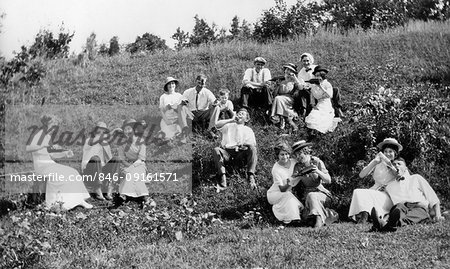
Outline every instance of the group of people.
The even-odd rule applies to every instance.
[[[254,62],[254,67],[245,70],[242,82],[239,104],[240,108],[244,108],[248,111],[254,108],[261,108],[274,124],[278,124],[280,129],[284,130],[287,125],[291,127],[293,132],[297,131],[300,127],[306,126],[308,131],[313,132],[326,133],[334,130],[343,114],[341,109],[339,88],[333,88],[327,79],[328,69],[314,64],[314,57],[308,53],[303,53],[300,58],[302,66],[300,70],[296,64],[287,63],[282,66],[284,76],[272,77],[270,70],[265,67],[267,61],[262,57],[255,57]],[[236,113],[233,104],[229,99],[230,89],[220,89],[218,99],[210,90],[205,87],[207,79],[206,75],[200,74],[196,79],[196,86],[185,90],[182,94],[175,91],[179,81],[172,77],[168,77],[159,103],[162,117],[161,126],[161,138],[167,141],[180,137],[179,142],[184,143],[187,132],[187,125],[188,119],[205,128],[209,137],[218,138],[219,120],[232,119]]]
[[[240,108],[235,111],[228,88],[219,90],[217,98],[206,86],[207,77],[201,73],[196,79],[196,86],[185,90],[182,94],[176,91],[180,81],[172,77],[166,79],[158,105],[161,116],[160,131],[156,136],[163,141],[177,141],[182,144],[187,142],[191,124],[207,131],[208,136],[215,139],[221,134],[221,144],[213,149],[213,158],[217,171],[216,192],[227,190],[226,163],[232,160],[245,163],[248,183],[252,189],[257,188],[255,173],[258,156],[256,139],[253,130],[245,124],[250,121],[250,110],[259,105],[273,122],[283,129],[288,125],[295,131],[304,126],[309,130],[325,133],[334,130],[342,115],[339,102],[340,96],[338,89],[333,87],[326,78],[328,69],[315,64],[312,54],[304,53],[300,58],[303,67],[299,71],[297,65],[290,63],[283,65],[284,76],[272,78],[270,71],[264,67],[268,61],[261,57],[255,57],[254,67],[245,70],[240,95]],[[411,223],[416,223],[429,218],[436,220],[442,219],[439,200],[427,181],[418,175],[410,175],[403,159],[397,156],[403,147],[394,139],[388,138],[378,145],[381,151],[359,174],[363,178],[372,173],[375,183],[371,189],[354,189],[349,216],[359,223],[366,223],[370,217],[374,225],[374,230],[394,230],[398,226]],[[282,139],[274,148],[277,160],[272,169],[273,184],[267,192],[267,198],[277,219],[285,224],[300,225],[308,224],[316,228],[338,221],[338,214],[329,207],[335,196],[322,185],[331,183],[331,177],[322,160],[312,154],[312,143],[302,140],[290,145]],[[127,175],[131,180],[119,180],[118,195],[114,205],[120,206],[127,199],[138,200],[143,206],[148,200],[148,190],[143,179],[135,178],[135,174],[145,176],[146,143],[139,143],[144,128],[143,123],[130,119],[123,123],[122,128],[110,131],[104,122],[99,122],[83,146],[82,173],[89,175]],[[59,124],[55,116],[44,116],[41,120],[44,128],[36,134],[26,150],[32,153],[36,173],[44,175],[57,172],[66,177],[79,173],[74,169],[54,162],[52,158],[73,156],[72,151],[64,151],[56,145],[52,145],[50,137],[53,127]],[[88,209],[93,207],[84,200],[90,196],[82,182],[47,182],[46,205],[50,206],[59,202],[65,210],[80,205]],[[114,187],[109,180],[102,180],[95,187],[95,198],[102,200],[111,200]],[[119,132],[125,141],[118,146],[118,157],[112,157],[110,145],[101,139],[108,132]]]
[[[402,146],[395,138],[387,138],[377,145],[380,151],[372,161],[362,169],[359,175],[362,179],[371,174],[376,183],[369,189],[354,189],[348,216],[358,223],[366,223],[370,217],[373,224],[372,231],[395,231],[398,227],[430,220],[439,221],[443,219],[440,208],[440,202],[436,194],[427,181],[421,176],[417,174],[411,175],[403,158],[399,157],[398,153],[402,150]],[[290,225],[311,225],[316,228],[337,221],[339,215],[333,210],[328,208],[334,196],[322,184],[331,183],[331,178],[323,162],[318,158],[311,155],[311,144],[303,140],[295,143],[291,147],[284,141],[279,142],[274,148],[275,154],[278,159],[272,169],[273,184],[267,193],[267,198],[272,207],[273,213],[278,220]]]
[[[146,164],[146,145],[142,139],[144,127],[142,123],[133,119],[125,120],[121,128],[110,130],[104,122],[98,122],[88,138],[84,142],[81,166],[81,173],[90,177],[83,177],[93,179],[95,197],[100,200],[113,200],[113,192],[116,192],[114,184],[119,182],[118,191],[119,195],[115,197],[115,207],[121,206],[125,200],[136,200],[143,207],[148,201],[149,192],[145,184]],[[91,197],[83,181],[79,179],[80,173],[72,167],[56,163],[53,159],[58,158],[73,157],[73,152],[53,143],[52,136],[57,130],[60,120],[54,115],[43,115],[41,119],[42,127],[33,136],[32,140],[26,147],[26,151],[32,153],[35,173],[42,176],[57,174],[57,179],[48,179],[46,183],[45,200],[46,207],[50,208],[60,205],[60,209],[69,210],[77,206],[81,206],[89,209],[93,206],[85,201]],[[113,156],[110,145],[110,141],[117,141],[117,148],[118,156]]]

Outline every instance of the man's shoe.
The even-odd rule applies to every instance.
[[[382,231],[383,229],[386,225],[386,221],[381,218],[378,214],[378,213],[374,206],[371,211],[371,216],[373,224],[372,231]]]

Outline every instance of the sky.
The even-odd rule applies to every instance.
[[[118,36],[120,45],[134,42],[137,36],[141,36],[146,32],[156,35],[165,40],[168,47],[173,47],[175,42],[171,37],[179,27],[186,32],[192,32],[195,23],[193,18],[196,14],[210,25],[214,22],[219,29],[223,27],[229,30],[232,18],[236,15],[242,20],[244,19],[253,24],[261,17],[262,13],[275,5],[275,0],[0,0],[0,14],[6,14],[0,21],[0,55],[10,59],[13,55],[13,51],[19,52],[22,45],[31,46],[39,30],[50,30],[56,35],[63,24],[65,32],[75,32],[74,38],[69,45],[72,52],[80,53],[89,35],[93,32],[97,35],[97,44],[108,43],[113,36]],[[289,5],[295,4],[297,0],[284,0]]]

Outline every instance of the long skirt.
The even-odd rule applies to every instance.
[[[292,97],[287,95],[279,95],[278,97],[277,95],[273,101],[271,113],[271,117],[280,116],[288,117],[292,118],[298,116],[296,112],[294,111],[293,106],[293,102],[294,102]]]
[[[141,163],[137,164],[133,164],[129,167],[125,169],[125,177],[122,181],[119,187],[119,191],[120,195],[124,195],[137,198],[138,197],[149,195],[147,187],[145,184],[146,176],[146,170],[145,163]]]
[[[303,204],[289,191],[283,192],[279,191],[269,191],[267,194],[268,202],[273,205],[272,210],[276,218],[281,221],[288,223],[294,220],[300,220],[300,211],[303,207]]]
[[[328,101],[324,100],[319,101],[315,108],[311,110],[310,114],[305,118],[305,122],[308,128],[317,130],[322,133],[326,133],[326,132],[334,130],[335,127],[333,122],[334,116],[334,110],[331,105],[331,102],[327,99]]]
[[[364,211],[370,213],[373,207],[375,207],[378,213],[383,217],[389,213],[393,205],[393,204],[389,196],[386,192],[372,189],[354,189],[351,202],[348,216],[356,221],[356,215]]]
[[[37,172],[42,175],[47,175],[45,202],[47,209],[59,203],[62,209],[69,210],[77,206],[85,203],[85,199],[89,198],[90,196],[77,170],[73,168],[56,163],[52,163],[44,167]],[[57,175],[58,180],[55,179]]]
[[[302,217],[306,218],[310,216],[320,216],[324,224],[330,224],[338,220],[338,213],[333,210],[326,207],[331,201],[327,195],[322,192],[311,192],[307,194],[305,202],[305,209],[302,213]]]

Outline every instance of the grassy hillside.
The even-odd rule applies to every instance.
[[[317,63],[330,68],[329,79],[333,86],[341,89],[345,116],[344,120],[333,133],[320,136],[315,139],[314,154],[324,161],[334,181],[329,187],[340,199],[335,205],[344,221],[353,188],[372,186],[371,178],[362,180],[357,177],[362,165],[370,161],[376,151],[373,147],[387,136],[397,137],[405,148],[402,154],[412,171],[427,178],[447,208],[450,195],[450,72],[450,23],[416,23],[386,32],[351,32],[344,36],[325,32],[311,37],[260,44],[249,42],[234,42],[178,51],[134,57],[127,55],[96,59],[85,68],[73,65],[71,59],[46,62],[47,74],[40,86],[32,88],[16,87],[6,93],[6,143],[6,157],[11,160],[30,160],[30,156],[23,153],[23,146],[15,147],[26,127],[36,124],[38,115],[32,113],[25,117],[22,111],[47,110],[58,113],[57,105],[75,105],[66,107],[71,113],[64,125],[75,130],[90,129],[97,120],[104,119],[109,125],[118,126],[124,118],[154,118],[159,99],[166,76],[172,76],[180,80],[179,92],[193,86],[196,75],[201,72],[208,76],[207,87],[215,93],[225,87],[231,90],[232,99],[238,100],[244,70],[252,65],[253,60],[257,55],[266,58],[273,75],[282,75],[281,65],[286,62],[299,63],[299,57],[304,51],[313,54]],[[40,212],[26,212],[5,223],[12,228],[16,223],[37,228],[33,238],[40,239],[39,244],[32,240],[45,253],[58,256],[58,262],[75,266],[87,262],[93,266],[103,267],[115,260],[123,262],[120,256],[126,246],[136,247],[136,251],[148,251],[138,246],[164,238],[170,241],[176,240],[175,231],[182,231],[186,238],[206,238],[177,247],[160,243],[182,253],[184,248],[194,248],[195,257],[207,257],[216,261],[217,255],[198,246],[211,241],[229,241],[227,252],[247,246],[248,240],[232,234],[235,227],[272,227],[275,221],[264,192],[272,183],[270,171],[275,161],[272,147],[279,134],[276,126],[265,124],[261,114],[255,112],[250,125],[255,132],[258,144],[257,182],[261,187],[256,191],[249,190],[243,171],[238,169],[229,177],[230,189],[217,195],[213,188],[215,171],[211,156],[212,150],[219,142],[206,139],[202,134],[194,134],[191,140],[193,148],[160,148],[155,145],[148,145],[148,157],[157,161],[193,159],[193,194],[188,199],[196,202],[188,206],[185,198],[175,195],[153,195],[159,206],[150,212],[135,212],[109,213],[100,206],[94,213],[70,212],[67,217],[45,215],[51,220],[41,221]],[[106,234],[111,236],[107,246],[94,246],[85,242],[90,235],[103,236],[98,227],[88,226],[80,239],[73,242],[67,239],[93,214]],[[230,267],[271,266],[275,265],[250,255],[262,252],[258,247],[253,247],[231,263]],[[59,246],[62,250],[54,252],[43,245],[42,229],[50,223],[56,227],[70,224],[72,228],[68,234],[55,234],[48,240],[54,247]],[[311,262],[310,256],[299,259],[293,258],[289,245],[268,251],[264,256],[285,260],[284,265],[291,266],[290,260]],[[209,230],[209,225],[216,221],[214,213],[223,219],[238,219],[223,238]],[[309,239],[327,236],[335,241],[353,240],[346,251],[353,251],[363,245],[360,252],[367,254],[365,243],[355,243],[353,239],[308,231],[301,235]],[[198,267],[199,264],[173,260],[170,255],[156,252],[164,260],[171,259],[172,264]],[[374,255],[357,264],[382,266]],[[445,223],[433,228],[435,233],[447,238]],[[405,247],[401,242],[405,235],[382,247]],[[305,138],[303,131],[287,138],[291,142]],[[344,224],[335,228],[333,234],[339,234],[348,229]],[[80,248],[74,258],[68,258],[71,248]],[[20,258],[28,257],[30,249],[23,247]],[[424,237],[417,233],[410,242],[420,242]],[[370,238],[380,244],[390,236]],[[336,258],[334,265],[342,265],[350,261]],[[13,169],[24,169],[27,164],[15,163]],[[76,157],[81,158],[81,148],[73,147]],[[254,233],[266,236],[267,231],[251,231],[247,238]],[[277,238],[271,238],[267,244],[281,244]],[[57,266],[44,257],[43,265]],[[126,252],[131,259],[139,259],[134,252]],[[147,228],[137,236],[133,229]],[[329,249],[337,251],[344,246],[333,245]],[[424,264],[411,262],[404,268]],[[364,236],[365,231],[357,231],[357,238]],[[334,258],[324,257],[324,262],[332,262]],[[0,234],[7,230],[7,225],[0,228]],[[293,231],[282,235],[292,238]],[[211,266],[223,266],[219,263],[211,262]],[[279,249],[283,254],[273,256]],[[142,266],[146,261],[135,261]],[[395,253],[400,257],[403,250]],[[143,259],[152,260],[148,255]],[[22,196],[13,199],[23,200]]]
[[[168,52],[136,57],[122,55],[110,58],[98,58],[85,68],[73,65],[71,59],[46,62],[47,74],[41,86],[31,89],[18,88],[7,94],[7,104],[35,104],[82,105],[77,107],[85,112],[72,113],[69,125],[75,130],[88,129],[100,118],[115,126],[128,116],[136,118],[154,117],[165,77],[172,76],[180,80],[179,92],[193,86],[196,75],[201,72],[208,76],[207,87],[215,93],[221,88],[225,87],[231,90],[233,99],[237,100],[244,70],[252,65],[253,58],[260,55],[266,58],[273,75],[282,74],[281,65],[286,62],[299,63],[299,55],[304,52],[312,52],[317,63],[330,68],[329,79],[333,86],[341,89],[346,118],[336,131],[317,140],[316,155],[322,157],[336,180],[335,189],[348,195],[348,187],[355,187],[354,177],[358,160],[369,160],[371,147],[388,135],[399,138],[406,148],[404,152],[414,171],[424,174],[430,181],[441,186],[449,180],[446,168],[439,164],[430,171],[423,167],[423,158],[429,158],[415,140],[422,138],[424,143],[432,143],[440,145],[424,145],[429,150],[448,144],[448,85],[450,81],[450,23],[431,23],[415,22],[405,27],[383,32],[349,32],[346,36],[325,32],[312,37],[261,44],[249,42],[234,42],[183,50],[179,52]],[[259,145],[258,177],[261,185],[266,188],[271,185],[270,170],[274,160],[271,147],[277,136],[276,127],[264,125],[260,115],[254,115],[254,120],[249,124],[254,128]],[[208,141],[202,136],[194,136],[194,186],[207,182],[214,171],[211,159],[211,148],[218,142]],[[397,116],[408,110],[414,109],[414,117],[424,115],[419,109],[430,110],[435,123],[402,121]],[[432,141],[428,133],[417,133],[422,125],[434,128],[439,142]],[[24,126],[32,126],[36,121],[36,116],[20,119]],[[391,107],[389,103],[394,97],[402,100],[401,107]],[[433,153],[437,160],[448,151]],[[124,105],[131,105],[129,111],[115,107]],[[302,133],[291,137],[291,141],[302,138]],[[23,154],[13,150],[12,159]],[[7,130],[7,134],[15,134],[14,130]],[[76,148],[72,148],[76,153],[81,151]],[[375,124],[368,129],[368,123]],[[448,194],[447,187],[442,194]],[[436,101],[440,107],[433,106]]]

